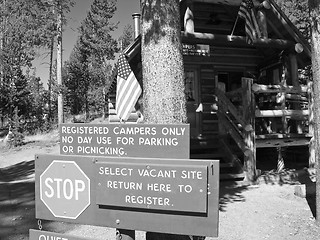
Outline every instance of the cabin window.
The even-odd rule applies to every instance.
[[[218,81],[220,84],[221,86],[221,82],[225,87],[225,91],[230,91],[235,90],[241,87],[241,79],[243,76],[243,72],[238,72],[228,71],[224,72],[220,71],[217,73]]]

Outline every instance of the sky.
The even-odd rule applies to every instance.
[[[68,60],[73,47],[75,45],[78,35],[77,29],[80,25],[81,21],[85,18],[87,13],[90,9],[93,0],[75,0],[75,4],[67,16],[68,20],[68,24],[64,27],[63,38],[63,47],[62,62],[66,61]],[[117,10],[113,18],[112,17],[112,22],[119,22],[118,29],[114,33],[114,38],[117,39],[122,34],[124,27],[128,24],[133,25],[132,13],[140,13],[140,0],[117,0]],[[48,54],[42,51],[39,51],[38,56],[32,65],[36,68],[36,76],[40,77],[42,81],[45,88],[47,88],[47,82],[49,75],[49,59]]]

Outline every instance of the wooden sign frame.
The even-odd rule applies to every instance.
[[[127,158],[75,156],[57,155],[37,155],[35,160],[36,204],[36,218],[41,219],[51,220],[110,227],[124,229],[188,235],[193,235],[213,237],[218,237],[219,201],[219,160],[213,160],[168,159],[148,158]],[[205,168],[207,174],[206,178],[207,184],[206,194],[198,197],[206,197],[207,206],[205,212],[192,209],[187,212],[188,204],[182,209],[186,211],[167,209],[139,208],[131,207],[101,205],[97,204],[97,189],[96,187],[99,183],[97,166],[115,162],[121,164],[131,163],[129,164],[146,165],[158,164],[175,169],[182,169],[184,165],[189,167],[185,169],[193,169]],[[74,161],[85,173],[90,178],[91,188],[91,203],[81,215],[75,219],[55,218],[39,197],[40,175],[54,160],[69,161]]]

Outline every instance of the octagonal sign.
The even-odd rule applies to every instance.
[[[40,198],[41,200],[55,217],[73,219],[77,219],[80,214],[90,205],[90,180],[77,164],[73,161],[54,160],[40,176]]]

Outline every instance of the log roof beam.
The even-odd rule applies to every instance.
[[[215,34],[205,33],[193,32],[195,33],[187,33],[183,31],[181,33],[182,41],[183,43],[192,44],[201,44],[216,45],[239,46],[250,47],[250,46],[254,47],[267,48],[275,48],[284,50],[289,49],[294,51],[295,43],[291,41],[282,39],[268,39],[270,38],[262,39],[258,39],[254,41],[252,45],[248,45],[245,37],[241,36]]]

